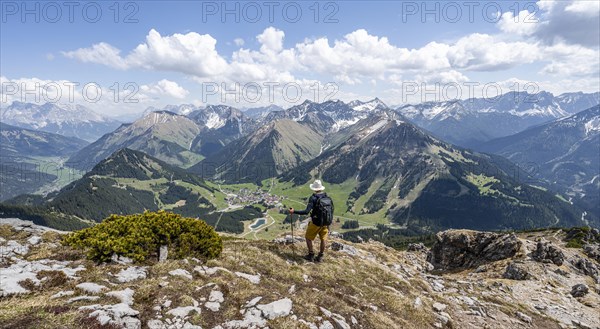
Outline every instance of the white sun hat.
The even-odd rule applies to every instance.
[[[310,185],[310,189],[314,191],[321,191],[325,190],[325,188],[322,184],[321,180],[316,180]]]

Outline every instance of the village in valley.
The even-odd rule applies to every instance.
[[[282,210],[283,206],[282,202],[284,197],[272,194],[257,187],[254,189],[246,188],[244,187],[235,192],[226,190],[222,191],[226,193],[226,200],[229,205],[233,207],[236,206],[257,205],[261,205],[267,209],[277,208]]]

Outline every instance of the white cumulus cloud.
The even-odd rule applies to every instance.
[[[179,99],[184,99],[190,92],[173,81],[164,79],[159,81],[155,84],[145,85],[140,86],[140,90],[145,93],[156,95],[164,95]]]

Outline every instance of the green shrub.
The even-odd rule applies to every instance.
[[[113,254],[128,257],[138,262],[144,261],[150,257],[158,257],[159,247],[166,244],[169,248],[169,258],[176,258],[192,257],[210,259],[218,257],[222,250],[222,240],[212,227],[201,220],[183,217],[179,214],[162,211],[123,216],[119,215],[111,215],[98,225],[68,234],[63,239],[63,243],[87,251],[88,258],[99,262],[105,262],[110,260]]]
[[[581,239],[571,239],[573,240],[569,240],[566,245],[567,248],[573,248],[582,249],[583,247],[583,243]]]

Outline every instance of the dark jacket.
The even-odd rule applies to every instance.
[[[316,225],[320,225],[320,224],[314,213],[313,215],[313,210],[316,209],[317,203],[317,202],[321,197],[326,196],[326,193],[320,193],[318,194],[314,194],[309,198],[306,209],[304,210],[295,210],[294,213],[300,215],[309,215],[309,213],[312,220],[312,222]]]

